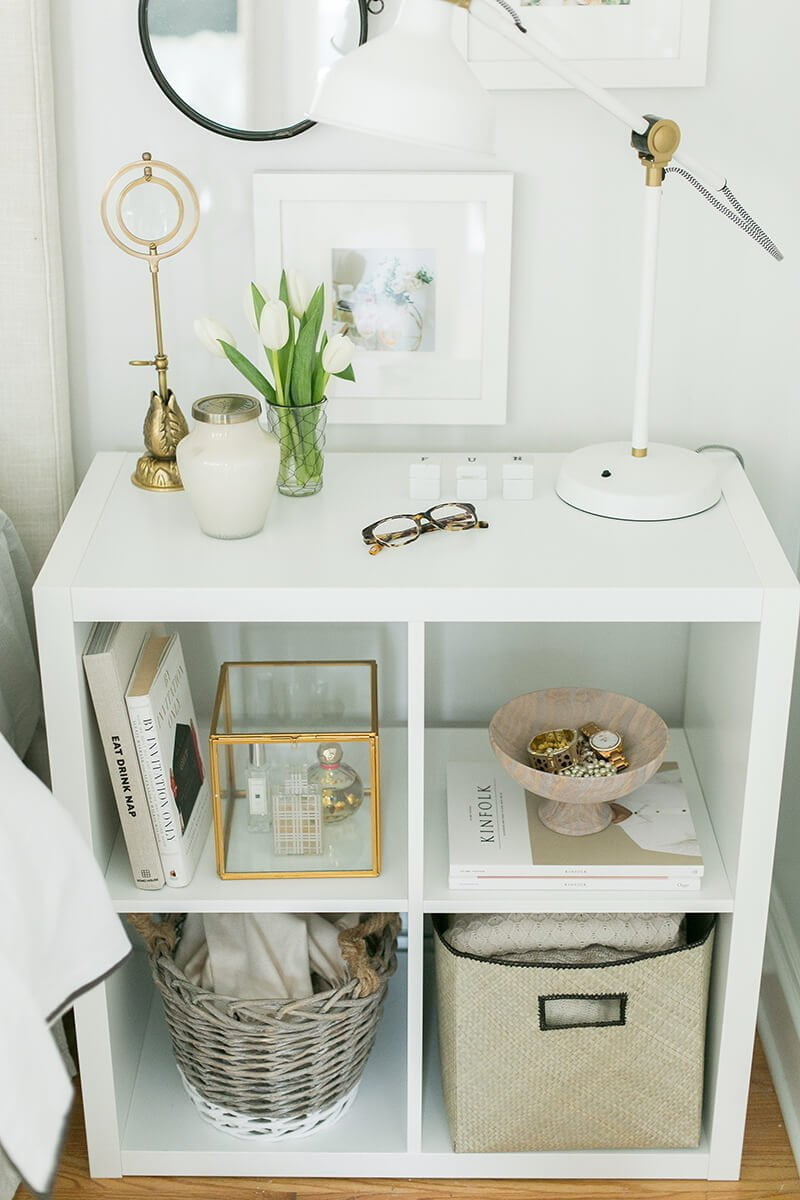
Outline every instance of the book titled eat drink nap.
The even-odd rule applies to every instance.
[[[126,702],[150,811],[167,884],[176,887],[186,886],[194,874],[210,824],[210,797],[197,731],[197,725],[180,641],[177,635],[165,636],[150,634],[143,644],[126,693]]]
[[[652,780],[621,801],[631,815],[599,832],[583,836],[569,836],[552,831],[542,823],[537,812],[542,798],[526,792],[494,762],[448,763],[447,791],[450,862],[449,886],[454,889],[479,888],[500,889],[698,890],[703,872],[703,862],[678,764],[664,763]]]

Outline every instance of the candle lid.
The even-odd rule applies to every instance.
[[[261,410],[260,402],[251,396],[236,394],[217,394],[200,398],[192,404],[192,415],[197,422],[219,425],[235,424],[257,419]]]

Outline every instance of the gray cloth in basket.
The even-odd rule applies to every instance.
[[[175,963],[193,984],[216,994],[241,1000],[275,998],[300,999],[343,984],[348,976],[338,941],[338,930],[358,924],[358,914],[268,913],[188,913],[175,954]]]

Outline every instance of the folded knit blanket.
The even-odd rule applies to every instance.
[[[504,913],[500,914],[457,914],[449,917],[444,939],[453,950],[483,958],[494,958],[522,962],[595,963],[623,959],[632,955],[670,950],[685,945],[684,915],[659,913]]]

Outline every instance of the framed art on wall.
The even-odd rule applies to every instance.
[[[700,86],[705,84],[710,0],[510,0],[527,30],[540,39],[548,50],[574,65],[601,87],[626,87]],[[501,90],[565,87],[569,86],[492,30],[468,19],[467,10],[457,10],[453,34],[460,49],[485,87]]]
[[[332,379],[329,388],[329,421],[341,423],[502,425],[506,410],[511,230],[513,177],[506,173],[267,173],[254,176],[254,203],[256,280],[274,291],[282,267],[300,271],[310,281],[325,283],[328,333],[344,333],[353,340],[355,383]]]

